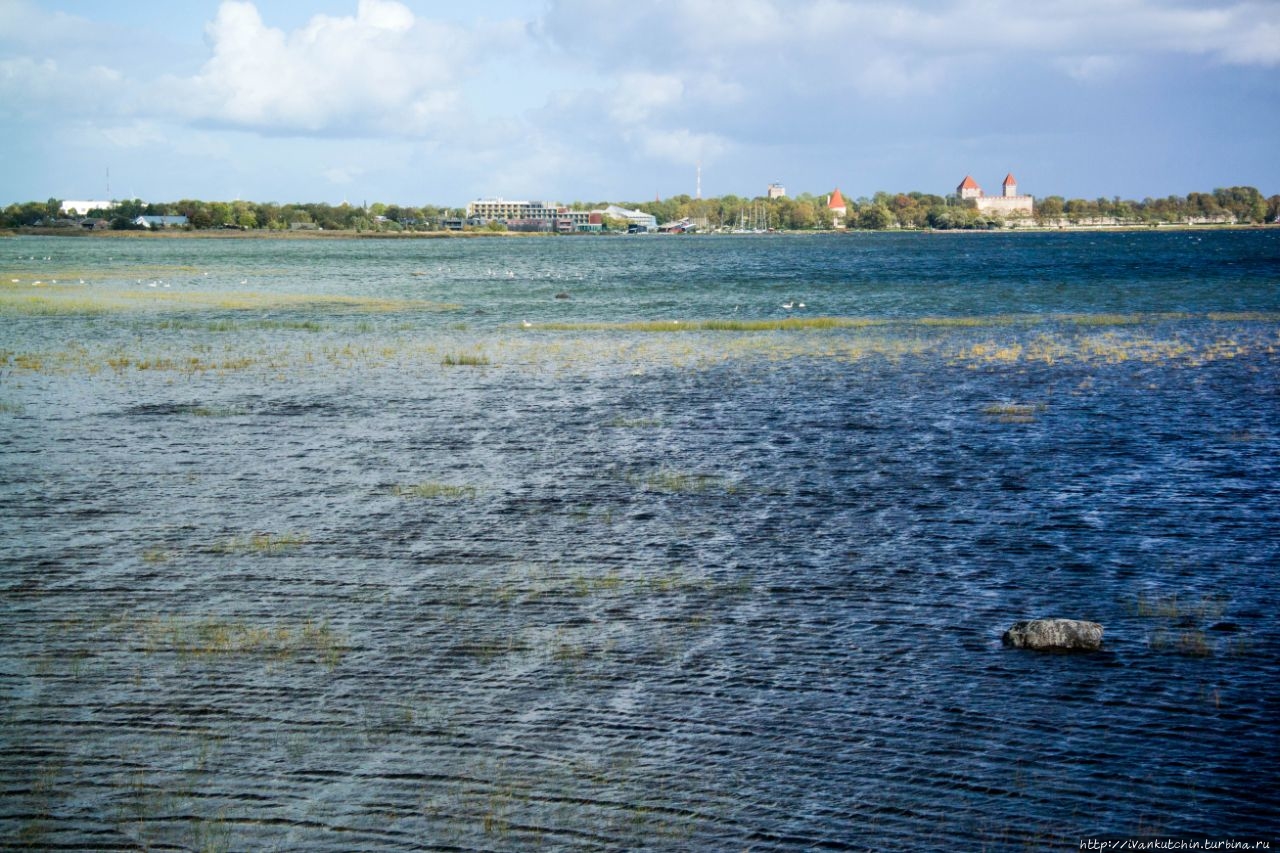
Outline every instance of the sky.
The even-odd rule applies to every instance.
[[[1280,0],[563,0],[484,2],[398,0],[0,0],[0,205],[31,200],[125,198],[462,205],[480,196],[551,201],[641,201],[696,192],[700,163],[702,196],[761,196],[772,181],[798,193],[952,192],[967,173],[992,194],[1011,171],[1023,192],[1038,196],[1145,198],[1249,184],[1272,196],[1280,187]]]

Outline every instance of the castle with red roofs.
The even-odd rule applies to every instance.
[[[1002,196],[986,196],[981,188],[972,177],[967,175],[957,188],[957,195],[963,200],[972,199],[979,211],[992,213],[1002,216],[1029,216],[1033,214],[1034,201],[1032,196],[1017,194],[1017,181],[1010,172],[1004,180]]]

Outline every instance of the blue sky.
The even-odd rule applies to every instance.
[[[696,166],[701,161],[703,195],[759,195],[775,180],[792,194],[840,189],[853,199],[879,190],[947,193],[968,173],[991,192],[1011,170],[1025,193],[1144,198],[1243,184],[1280,194],[1280,1],[1262,0],[964,0],[869,2],[833,0],[563,0],[457,3],[416,0],[184,0],[180,3],[0,0],[0,202],[103,197],[121,198],[462,204],[475,197],[634,201],[694,192]]]

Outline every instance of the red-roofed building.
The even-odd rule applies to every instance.
[[[845,219],[847,212],[847,205],[838,187],[836,188],[828,200],[827,206],[832,215],[834,228],[843,228]]]
[[[973,200],[975,207],[980,211],[1001,216],[1029,216],[1033,215],[1034,201],[1032,196],[1019,195],[1017,182],[1010,171],[1003,182],[1003,190],[1000,196],[986,196],[981,188],[971,176],[967,175],[957,188],[957,195],[962,200]]]

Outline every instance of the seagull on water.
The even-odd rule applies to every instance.
[[[525,328],[531,328],[533,324],[526,320],[524,320],[521,325]]]

